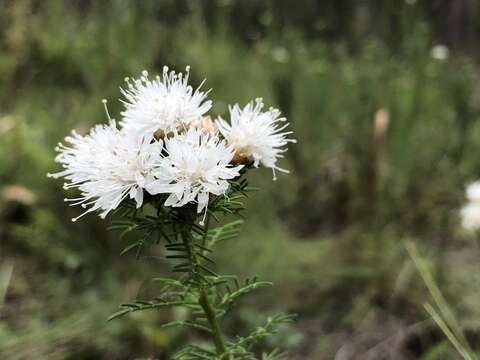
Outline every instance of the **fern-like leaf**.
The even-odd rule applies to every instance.
[[[257,281],[255,277],[254,279],[246,279],[244,285],[240,285],[237,280],[235,283],[235,289],[233,290],[228,286],[226,286],[227,290],[226,295],[225,293],[220,302],[220,307],[227,308],[231,306],[238,298],[243,296],[259,288],[273,285],[273,283],[264,281]]]
[[[240,219],[228,223],[224,225],[214,228],[208,231],[206,239],[207,241],[207,249],[212,247],[219,242],[223,241],[228,240],[235,237],[240,233],[241,227],[244,221]]]

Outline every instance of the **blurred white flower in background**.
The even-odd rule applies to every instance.
[[[434,46],[433,46],[430,52],[431,57],[436,60],[444,60],[448,59],[449,55],[450,52],[448,47],[445,45],[439,44]]]
[[[110,211],[116,209],[123,200],[128,197],[135,199],[138,208],[143,204],[143,190],[149,182],[154,181],[152,171],[155,162],[161,154],[162,148],[162,143],[149,137],[140,136],[135,132],[119,130],[113,120],[109,125],[97,125],[84,137],[73,131],[71,136],[65,138],[65,142],[70,145],[59,144],[56,149],[59,153],[55,159],[64,167],[63,171],[48,175],[55,178],[64,177],[67,181],[64,186],[65,189],[78,188],[82,194],[79,198],[65,199],[75,205],[81,204],[87,210],[73,221],[88,213],[100,209],[100,215],[103,219]]]
[[[466,190],[466,197],[468,201],[473,202],[480,202],[480,181],[476,181],[468,186]]]
[[[274,174],[274,180],[276,170],[284,172],[289,172],[277,166],[277,160],[283,157],[283,154],[286,150],[285,146],[290,142],[296,142],[296,140],[288,138],[292,131],[284,131],[289,125],[285,117],[280,117],[281,114],[279,110],[272,108],[264,112],[262,110],[264,106],[262,99],[257,99],[251,102],[241,109],[238,104],[230,107],[230,123],[219,117],[217,123],[220,132],[227,141],[236,151],[234,162],[241,163],[245,163],[252,162],[255,167],[262,165],[272,169]]]
[[[466,192],[467,204],[461,209],[460,213],[461,217],[461,222],[464,229],[471,231],[476,230],[480,228],[480,180],[471,184],[467,187]]]
[[[167,155],[161,158],[156,164],[156,168],[153,173],[156,179],[147,185],[148,192],[152,194],[167,193],[171,195],[166,199],[165,206],[181,207],[191,202],[197,202],[197,212],[199,213],[207,207],[210,194],[221,195],[225,193],[229,186],[228,180],[239,176],[239,171],[244,165],[234,166],[230,164],[234,155],[233,149],[227,147],[226,143],[209,133],[192,128],[182,134],[177,134],[170,138],[165,138],[165,151]]]
[[[152,81],[148,77],[148,72],[144,71],[139,79],[126,79],[127,89],[120,89],[125,98],[124,103],[125,109],[122,113],[123,119],[121,124],[124,128],[136,130],[145,135],[157,133],[158,137],[178,131],[187,126],[189,122],[202,117],[212,107],[212,102],[206,99],[208,92],[203,92],[199,90],[203,83],[195,90],[188,84],[189,74],[189,67],[187,67],[185,75],[174,71],[169,71],[168,67],[164,67],[163,76],[157,76]]]
[[[286,63],[288,62],[290,58],[290,54],[288,50],[286,48],[277,46],[273,48],[271,53],[274,60],[280,63]]]

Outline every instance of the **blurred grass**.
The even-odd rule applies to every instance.
[[[160,249],[152,249],[152,256],[142,261],[118,256],[124,241],[105,231],[106,223],[92,216],[76,224],[69,222],[79,209],[65,207],[62,186],[44,175],[56,169],[53,148],[73,127],[83,133],[93,124],[105,121],[100,100],[107,97],[112,114],[119,114],[118,90],[124,76],[137,76],[144,69],[157,72],[165,64],[180,70],[191,64],[194,85],[207,76],[207,87],[213,88],[214,114],[225,114],[229,103],[262,96],[268,104],[278,106],[290,120],[299,144],[292,146],[284,165],[293,172],[273,183],[269,171],[259,170],[251,182],[262,188],[250,201],[245,230],[241,238],[221,246],[219,264],[226,272],[256,275],[275,282],[276,286],[244,301],[228,324],[229,334],[241,333],[251,321],[280,309],[300,314],[298,321],[273,341],[289,347],[292,359],[326,359],[357,354],[373,359],[392,354],[402,359],[449,359],[455,356],[438,329],[431,326],[414,326],[426,318],[422,305],[427,295],[404,250],[404,240],[413,240],[429,255],[436,280],[456,313],[467,338],[477,340],[480,328],[477,245],[458,230],[457,209],[462,203],[464,184],[479,177],[478,151],[480,147],[478,67],[473,56],[459,50],[445,60],[433,59],[430,52],[435,43],[434,26],[421,15],[422,6],[385,2],[385,15],[377,26],[396,24],[391,30],[369,29],[370,7],[350,5],[335,17],[335,1],[315,20],[308,9],[317,9],[312,0],[294,9],[287,2],[187,1],[49,1],[18,0],[5,2],[0,11],[0,188],[20,184],[36,197],[32,203],[0,195],[0,277],[10,279],[0,317],[0,356],[9,359],[109,359],[150,357],[166,359],[182,343],[200,336],[159,328],[163,320],[185,314],[155,313],[106,324],[105,320],[120,302],[155,294],[156,289],[147,279],[167,269],[157,258]],[[379,147],[372,147],[375,115],[381,108],[388,112],[389,122]],[[3,268],[9,263],[15,268],[11,279]],[[347,24],[349,14],[357,20]]]
[[[470,346],[461,327],[458,323],[453,313],[442,294],[429,270],[426,260],[421,257],[413,243],[407,243],[407,250],[422,278],[433,300],[433,306],[430,302],[424,305],[426,310],[458,352],[462,359],[469,360],[477,359],[477,358]]]
[[[5,298],[10,282],[12,274],[13,268],[13,266],[9,263],[5,263],[0,270],[0,307],[3,305]]]

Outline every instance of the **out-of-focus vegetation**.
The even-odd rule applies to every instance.
[[[83,133],[92,125],[105,120],[100,100],[107,97],[113,115],[122,109],[116,98],[124,76],[138,76],[142,70],[160,71],[164,63],[181,71],[189,63],[195,84],[207,76],[207,86],[215,89],[215,113],[224,114],[231,99],[247,100],[260,96],[283,111],[291,122],[298,144],[291,148],[285,163],[292,173],[273,183],[264,169],[250,181],[265,190],[252,197],[243,235],[219,251],[222,271],[274,279],[276,287],[246,299],[227,328],[231,334],[241,334],[246,325],[280,309],[299,314],[296,322],[273,340],[289,350],[291,359],[456,359],[456,352],[422,307],[430,296],[405,249],[406,240],[414,242],[429,260],[427,264],[473,350],[477,352],[480,329],[479,243],[459,230],[457,211],[463,200],[464,185],[480,176],[480,94],[477,63],[480,3],[474,0],[430,1],[354,1],[324,0],[272,1],[194,0],[126,1],[0,0],[0,359],[100,359],[167,358],[185,341],[202,341],[201,335],[161,328],[161,323],[186,314],[154,312],[105,323],[120,302],[150,296],[157,290],[148,279],[167,270],[158,251],[141,260],[118,256],[126,241],[106,232],[107,223],[91,215],[74,224],[69,220],[81,210],[64,206],[61,184],[45,177],[46,172],[56,170],[53,147],[73,128]]]

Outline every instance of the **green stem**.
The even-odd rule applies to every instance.
[[[210,220],[211,216],[210,213],[207,213],[207,214],[204,226],[203,225],[204,230],[204,234],[202,237],[201,245],[204,246],[206,245],[206,243],[208,235],[208,231],[210,224]]]
[[[214,342],[217,354],[221,359],[226,350],[226,349],[222,333],[214,310],[212,306],[204,289],[201,289],[198,301],[202,308],[205,314],[211,329]]]
[[[197,285],[199,293],[198,302],[205,314],[207,320],[212,331],[212,335],[217,354],[221,360],[224,353],[225,355],[226,349],[222,332],[214,309],[209,299],[200,275],[199,261],[193,248],[193,240],[189,230],[185,229],[182,233],[182,238],[185,245],[188,250],[189,256],[189,260],[192,266],[192,273],[191,275]],[[206,241],[206,236],[202,239],[202,243]]]
[[[190,274],[191,276],[195,281],[197,283],[201,280],[199,277],[199,266],[197,257],[193,248],[192,240],[193,240],[191,236],[190,229],[183,229],[182,234],[182,239],[186,249],[187,249],[190,263],[191,263],[192,273]]]

